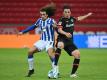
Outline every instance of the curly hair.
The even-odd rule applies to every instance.
[[[54,3],[50,3],[52,4],[49,4],[41,8],[40,11],[45,11],[46,13],[49,17],[54,16],[56,9],[56,5]]]

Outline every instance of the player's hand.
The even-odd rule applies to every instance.
[[[23,34],[22,32],[17,32],[17,37]]]
[[[89,12],[91,13],[88,13],[88,16],[90,16],[94,13]]]
[[[18,35],[22,35],[24,33],[20,32],[19,31]]]
[[[67,33],[65,34],[67,38],[71,38],[73,36],[69,33]]]
[[[21,35],[24,33],[20,32],[17,34]]]
[[[55,28],[57,28],[57,23],[55,21],[55,23],[51,25]]]

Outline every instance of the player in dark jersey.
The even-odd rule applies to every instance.
[[[63,8],[63,17],[60,18],[58,24],[58,35],[59,33],[57,41],[57,47],[55,55],[55,62],[54,66],[55,65],[53,69],[54,77],[54,78],[58,78],[57,68],[56,70],[57,66],[59,57],[61,53],[61,49],[64,49],[69,55],[74,57],[73,67],[71,72],[70,77],[77,77],[76,72],[78,68],[80,61],[80,53],[78,49],[74,43],[73,41],[73,37],[74,25],[75,21],[80,21],[92,15],[92,13],[89,13],[83,16],[78,16],[80,17],[75,18],[71,16],[71,10],[69,5],[65,5]]]

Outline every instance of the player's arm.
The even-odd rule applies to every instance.
[[[54,34],[55,41],[54,42],[56,46],[58,34],[56,30]]]
[[[52,22],[52,26],[55,28],[57,28],[57,23],[53,18]]]
[[[60,34],[64,35],[69,38],[73,37],[72,36],[71,34],[62,30],[62,28],[59,28],[58,31]]]
[[[57,23],[52,24],[53,27],[56,28],[57,28]]]
[[[24,30],[23,30],[17,34],[23,34],[35,29],[36,28],[39,26],[39,21],[40,23],[41,18],[39,18],[34,25],[30,26]]]
[[[64,35],[69,38],[71,38],[72,35],[69,33],[62,30],[62,24],[61,26],[62,22],[59,22],[58,25],[58,32],[63,35]]]
[[[81,21],[92,15],[92,13],[88,13],[88,14],[81,16],[77,17],[77,20],[80,21]]]
[[[35,29],[37,26],[35,25],[31,25],[33,26],[30,26],[24,30],[23,29],[20,33],[19,31],[19,34],[23,34]]]

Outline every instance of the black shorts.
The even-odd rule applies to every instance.
[[[78,49],[75,44],[74,44],[72,39],[67,40],[69,39],[59,39],[56,41],[61,42],[65,43],[64,44],[64,50],[71,56],[73,55],[71,54],[74,50]]]

